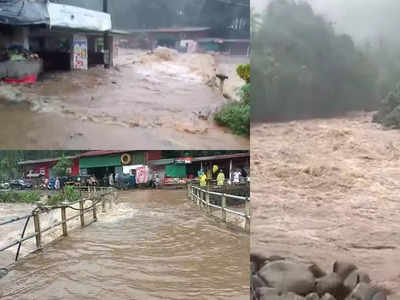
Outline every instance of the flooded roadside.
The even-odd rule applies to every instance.
[[[227,129],[217,126],[213,120],[212,115],[219,107],[228,101],[218,94],[215,88],[211,88],[217,67],[213,57],[199,54],[195,64],[190,57],[180,56],[174,60],[147,56],[138,56],[137,52],[127,50],[120,57],[120,65],[115,69],[106,71],[101,67],[91,68],[88,72],[58,73],[44,74],[39,82],[31,86],[13,87],[11,98],[26,103],[24,106],[2,101],[0,116],[0,132],[6,146],[15,147],[19,145],[26,146],[26,142],[17,140],[28,140],[30,145],[36,148],[42,146],[71,147],[75,145],[95,147],[99,149],[113,147],[114,141],[123,142],[125,146],[138,147],[138,140],[144,136],[149,138],[150,144],[167,147],[180,146],[199,147],[219,142],[215,149],[224,144],[229,148],[248,149],[249,139],[235,136]],[[44,135],[37,131],[44,126],[53,128],[53,132],[48,132]],[[109,133],[107,137],[108,143],[104,145],[104,133]],[[132,137],[130,141],[126,141],[126,136]],[[232,64],[237,64],[233,58]]]
[[[1,282],[0,299],[75,299],[79,298],[92,299],[230,299],[249,299],[249,237],[245,234],[229,230],[205,215],[190,203],[186,198],[186,191],[181,191],[137,191],[120,193],[119,202],[111,212],[101,217],[98,222],[82,230],[78,229],[62,240],[45,248],[41,253],[35,254],[22,261]]]

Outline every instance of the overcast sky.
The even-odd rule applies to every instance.
[[[347,33],[357,40],[362,41],[369,38],[375,38],[382,35],[390,39],[395,40],[400,42],[400,0],[306,0],[311,3],[317,13],[324,15],[330,21],[334,23],[337,31]],[[260,11],[266,8],[268,0],[251,0],[253,7]]]

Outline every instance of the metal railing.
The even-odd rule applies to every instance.
[[[188,182],[187,188],[188,190],[188,195],[189,199],[196,203],[200,208],[205,208],[208,214],[212,213],[211,209],[213,208],[221,212],[220,217],[225,223],[229,223],[228,213],[229,214],[237,216],[244,218],[244,229],[246,232],[250,232],[250,197],[246,197],[210,191],[210,187],[201,187]],[[238,200],[238,202],[244,203],[244,211],[239,211],[234,209],[228,208],[227,199],[231,199]],[[215,198],[213,202],[211,198]]]
[[[103,212],[106,212],[106,202],[109,202],[109,208],[112,208],[112,203],[115,199],[115,194],[112,188],[100,188],[93,187],[89,188],[86,188],[87,193],[87,197],[74,202],[65,202],[55,206],[38,206],[28,215],[11,219],[0,223],[0,227],[23,220],[26,220],[21,234],[21,238],[1,248],[0,253],[12,247],[18,246],[15,258],[17,262],[21,247],[23,242],[35,238],[36,251],[42,249],[42,235],[46,232],[56,227],[61,225],[62,229],[62,236],[68,236],[68,222],[79,217],[81,227],[85,227],[97,221],[97,209],[100,204]],[[55,223],[43,229],[40,224],[40,215],[52,211],[60,209],[61,217],[61,221]],[[31,234],[25,237],[25,232],[30,219],[33,219],[34,225],[34,233]],[[85,221],[85,215],[91,212],[92,214],[92,221],[86,224]],[[78,213],[68,218],[67,217],[67,208],[78,212]],[[84,206],[87,201],[91,202],[90,206],[86,207]],[[79,203],[79,208],[73,207]],[[108,197],[110,194],[112,197]]]

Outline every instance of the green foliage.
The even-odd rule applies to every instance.
[[[47,202],[47,205],[53,206],[64,202],[74,202],[80,199],[80,195],[78,191],[77,192],[73,186],[66,186],[63,193],[58,193],[54,195],[53,194]]]
[[[394,90],[389,93],[384,99],[378,112],[374,116],[373,121],[378,122],[388,127],[400,128],[400,82]]]
[[[33,192],[16,192],[10,191],[12,192],[0,192],[0,203],[34,203],[40,200],[40,194]]]
[[[220,125],[230,127],[235,134],[249,136],[250,132],[250,104],[242,102],[238,102],[234,103],[230,103],[225,105],[214,117],[216,122]]]
[[[63,193],[59,193],[50,197],[46,204],[50,206],[53,206],[61,203],[65,201],[65,195]]]
[[[68,159],[63,156],[57,163],[53,168],[52,168],[56,175],[57,176],[61,177],[62,176],[66,176],[67,174],[67,169],[72,167],[72,161],[69,159]]]
[[[233,133],[238,135],[249,136],[250,134],[250,94],[251,90],[250,77],[250,65],[249,64],[245,65],[239,65],[237,69],[237,73],[242,79],[246,81],[246,84],[239,89],[238,93],[240,97],[240,102],[229,103],[223,106],[221,110],[215,114],[214,118],[217,123],[222,126],[226,126],[232,129]]]
[[[377,104],[377,71],[373,63],[356,48],[351,38],[346,35],[336,35],[332,26],[322,17],[314,13],[311,6],[305,2],[290,0],[273,0],[269,5],[263,16],[262,24],[252,38],[252,93],[253,121],[265,121],[282,120],[337,115],[351,110],[366,109],[373,109]]]
[[[250,79],[251,71],[250,64],[245,64],[247,65],[239,65],[236,70],[237,74],[248,84],[250,83]]]
[[[74,187],[75,186],[66,186],[64,189],[64,195],[66,200],[70,202],[73,202],[79,200],[80,197],[79,192],[76,191]]]
[[[246,104],[250,105],[250,98],[251,86],[249,82],[248,84],[246,84],[240,88],[238,93],[242,102]]]

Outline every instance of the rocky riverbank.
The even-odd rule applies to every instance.
[[[326,272],[313,262],[294,260],[278,256],[270,256],[266,255],[260,251],[253,251],[250,256],[251,266],[251,300],[345,300],[386,300],[387,291],[383,289],[373,285],[369,276],[366,272],[357,268],[353,263],[340,261],[334,262],[332,270]]]

